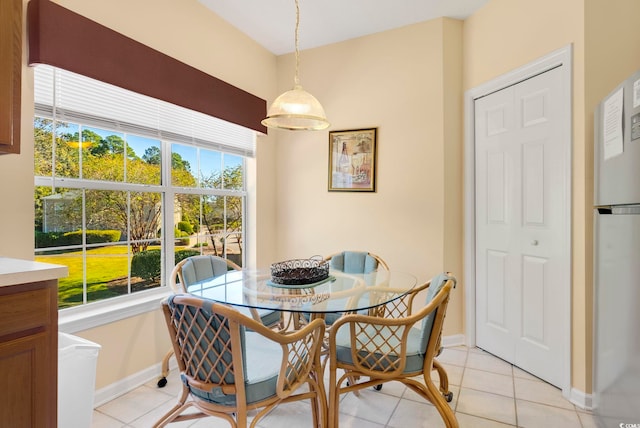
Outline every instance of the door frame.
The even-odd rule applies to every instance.
[[[468,347],[476,347],[476,289],[475,276],[476,272],[475,259],[476,234],[475,225],[475,100],[560,66],[563,83],[560,99],[562,113],[566,122],[563,128],[563,140],[568,142],[565,145],[565,174],[563,186],[567,193],[563,199],[564,203],[563,236],[562,242],[563,250],[563,287],[558,293],[558,298],[562,300],[562,307],[566,309],[563,314],[561,328],[565,337],[563,351],[563,377],[562,386],[563,396],[568,399],[571,393],[571,344],[572,340],[571,327],[571,295],[572,283],[571,270],[572,180],[572,152],[573,140],[572,125],[573,121],[572,104],[573,69],[572,64],[572,45],[570,44],[538,59],[469,90],[465,91],[464,98],[464,169],[465,173],[464,186],[464,268],[465,290],[465,321],[466,343]]]

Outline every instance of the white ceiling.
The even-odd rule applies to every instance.
[[[489,0],[300,0],[300,15],[299,46],[301,50],[325,45],[416,23],[444,16],[463,20],[482,7]],[[198,0],[219,16],[275,54],[279,55],[294,51],[295,17],[295,0]]]

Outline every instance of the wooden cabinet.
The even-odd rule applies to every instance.
[[[22,47],[22,16],[23,0],[0,0],[0,154],[7,153],[20,153],[21,93]]]
[[[55,427],[57,423],[57,297],[57,279],[49,280],[0,287],[0,390],[3,398],[0,403],[0,427]]]

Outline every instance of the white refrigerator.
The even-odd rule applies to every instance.
[[[615,88],[599,105],[595,112],[594,127],[594,317],[593,388],[594,413],[600,427],[640,426],[640,70]]]

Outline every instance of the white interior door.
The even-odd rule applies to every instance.
[[[563,92],[561,66],[476,100],[475,105],[476,231],[476,342],[478,346],[553,384],[562,387],[565,358],[564,334],[565,306],[561,291],[570,286],[566,271],[568,245],[564,241],[568,235],[563,229],[567,227],[570,205],[567,200],[570,182],[567,154],[566,127],[569,119],[562,109],[558,98]]]

